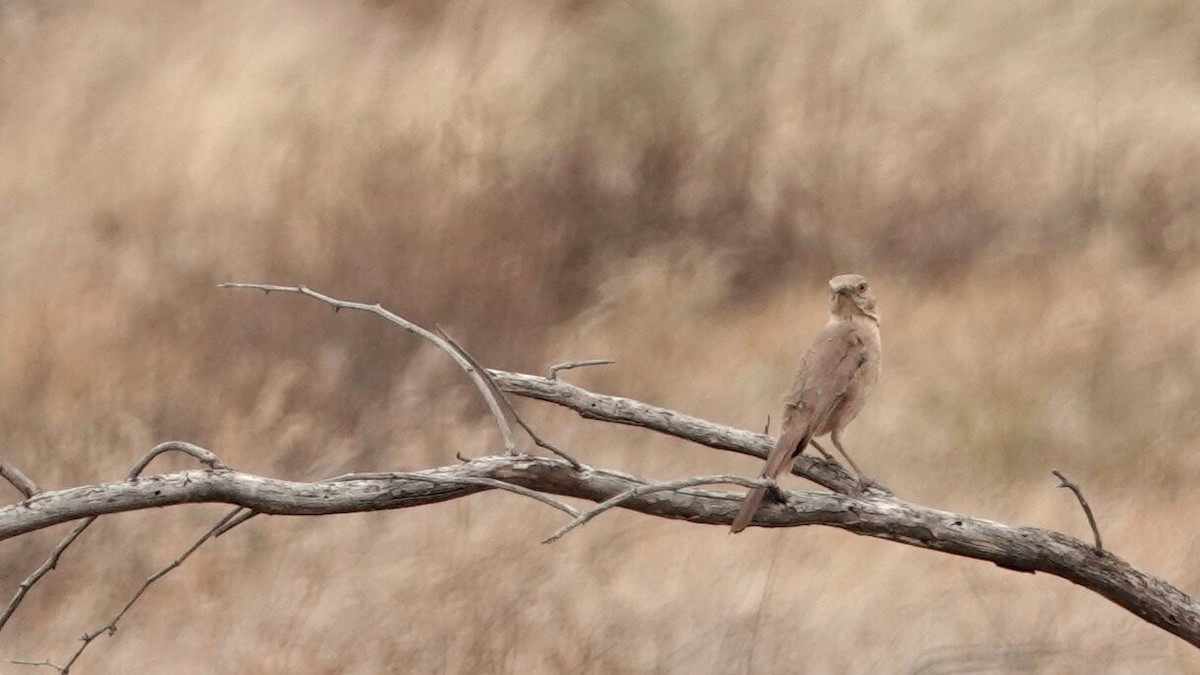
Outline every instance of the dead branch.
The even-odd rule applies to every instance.
[[[21,582],[4,611],[0,616],[0,631],[6,625],[33,586],[57,566],[59,561],[66,550],[94,521],[96,517],[88,517],[79,523],[57,544],[43,563]]]
[[[27,498],[40,491],[36,483],[15,466],[4,460],[0,460],[0,477],[2,477],[15,487],[23,496]]]
[[[354,480],[409,479],[426,481],[431,480],[453,485],[474,485],[507,491],[539,501],[576,518],[582,515],[578,510],[541,492],[517,485],[490,478],[458,476],[444,476],[434,477],[427,473],[395,472],[368,472],[347,474],[327,479],[322,482],[342,482]],[[577,469],[582,466],[572,466]]]
[[[213,469],[222,469],[227,468],[214,453],[204,448],[190,443],[178,441],[169,441],[157,445],[148,450],[139,461],[135,463],[126,476],[131,479],[140,475],[154,458],[168,452],[177,452],[191,456],[201,463]]]
[[[9,662],[15,665],[42,666],[49,667],[61,673],[63,672],[64,668],[46,659],[36,661],[17,659],[10,659]]]
[[[439,335],[466,360],[470,363],[475,370],[483,376],[491,392],[507,411],[538,446],[548,450],[572,464],[577,469],[583,468],[581,464],[570,455],[553,445],[542,439],[524,419],[509,400],[503,390],[496,384],[488,370],[480,365],[469,352],[468,352],[451,337],[439,326],[437,330]]]
[[[217,538],[254,517],[259,514],[251,510],[240,507],[236,507],[227,520],[225,520],[223,525],[214,532],[213,537]]]
[[[575,519],[563,526],[553,534],[542,541],[543,544],[555,542],[571,530],[589,521],[604,512],[620,505],[628,499],[657,492],[671,491],[704,485],[725,484],[734,484],[749,488],[773,485],[769,480],[753,480],[733,475],[716,475],[714,476],[704,476],[661,483],[649,483],[635,487],[604,501],[585,512],[576,514]]]
[[[373,305],[336,299],[303,286],[285,286],[253,283],[225,282],[217,285],[218,288],[240,288],[261,290],[268,294],[273,291],[277,292],[298,294],[313,298],[332,306],[335,310],[348,309],[374,314],[412,333],[424,338],[449,355],[452,359],[470,378],[482,395],[499,428],[506,451],[511,455],[517,454],[514,437],[499,403],[491,392],[484,376],[466,359],[440,336],[385,309],[377,303]]]
[[[1060,482],[1058,487],[1070,489],[1075,495],[1083,510],[1094,535],[1095,549],[1099,552],[1103,551],[1101,537],[1095,517],[1091,508],[1078,485],[1067,479],[1065,475],[1057,469],[1053,469],[1052,474],[1059,478]]]
[[[177,568],[203,544],[215,536],[240,510],[234,510],[225,516],[170,563],[147,578],[121,609],[103,626],[87,633],[82,636],[80,645],[68,661],[62,667],[56,666],[48,661],[38,664],[57,668],[62,675],[67,675],[72,667],[91,643],[97,638],[106,634],[112,636],[116,631],[120,621],[152,585],[171,571]]]
[[[429,340],[451,356],[476,384],[501,429],[507,455],[465,460],[460,464],[412,472],[350,474],[313,483],[274,479],[228,469],[209,451],[184,443],[166,443],[154,448],[133,467],[129,479],[50,492],[31,490],[24,502],[0,508],[0,541],[67,521],[84,520],[43,566],[46,570],[94,518],[113,513],[191,503],[226,503],[236,507],[175,560],[146,581],[108,624],[85,635],[81,649],[61,669],[47,661],[25,663],[55,667],[65,674],[85,647],[101,635],[109,632],[152,583],[174,569],[205,542],[260,513],[279,515],[318,515],[408,508],[456,499],[487,490],[500,489],[554,507],[573,518],[546,541],[551,541],[617,506],[648,515],[703,524],[727,525],[742,503],[743,495],[697,488],[714,483],[761,485],[759,481],[733,476],[705,476],[655,483],[628,474],[585,466],[541,441],[524,423],[536,443],[562,455],[564,460],[518,455],[505,412],[521,419],[502,392],[546,401],[572,409],[585,418],[638,426],[715,448],[763,458],[773,443],[768,436],[731,428],[631,399],[594,393],[559,380],[483,368],[447,336],[432,333],[378,306],[337,300],[306,288],[247,284],[224,284],[220,286],[298,293],[320,300],[336,308],[371,312]],[[1080,491],[1073,487],[1097,537],[1095,548],[1064,534],[1038,528],[1012,525],[925,507],[898,499],[882,488],[856,492],[857,480],[834,463],[802,455],[791,470],[835,492],[793,491],[759,509],[753,524],[763,527],[830,526],[861,535],[989,562],[1009,570],[1050,573],[1094,591],[1162,629],[1200,647],[1200,604],[1163,580],[1136,569],[1100,547],[1098,528]],[[139,478],[148,461],[166,451],[185,452],[210,467]],[[597,505],[581,511],[549,495],[584,499]],[[1066,488],[1074,485],[1056,472]]]
[[[600,503],[620,496],[620,507],[648,515],[704,524],[727,526],[740,505],[743,495],[690,488],[639,494],[648,482],[629,474],[586,467],[580,472],[564,461],[552,458],[494,456],[434,469],[382,477],[312,483],[285,481],[228,470],[193,470],[41,493],[26,503],[0,508],[0,540],[82,517],[190,503],[223,502],[274,515],[319,515],[407,508],[451,500],[490,489],[472,479],[490,479],[544,493],[584,499]],[[1015,526],[916,505],[888,496],[853,497],[827,492],[791,491],[787,503],[768,503],[756,513],[755,524],[762,527],[829,526],[862,535],[994,563],[1010,570],[1050,573],[1089,589],[1196,646],[1200,646],[1200,604],[1161,579],[1137,570],[1111,553],[1098,554],[1092,545],[1059,533],[1033,527]]]
[[[559,405],[575,411],[583,418],[640,427],[710,447],[765,459],[775,440],[766,435],[720,425],[668,409],[627,398],[595,393],[563,381],[527,374],[491,369],[489,373],[498,386],[510,393]],[[795,462],[791,472],[836,492],[847,493],[858,489],[858,481],[838,464],[802,454]]]
[[[82,635],[80,646],[62,667],[46,660],[36,662],[13,660],[14,664],[37,665],[51,667],[66,675],[88,647],[100,636],[114,634],[120,621],[153,584],[178,567],[204,543],[231,530],[260,512],[238,506],[229,512],[171,562],[146,579],[125,604],[105,625]],[[473,485],[512,492],[546,504],[576,518],[581,515],[578,510],[549,496],[524,487],[485,477],[433,477],[434,480],[448,484]],[[198,446],[178,442],[162,444],[153,448],[134,467],[134,472],[140,472],[150,460],[163,452],[174,450],[186,452],[215,469],[227,468],[210,452]],[[328,479],[322,482],[341,482],[364,479],[413,478],[425,481],[431,480],[431,476],[391,472],[364,474],[349,474]],[[56,561],[61,552],[97,517],[87,519],[60,543],[51,559]],[[11,616],[16,607],[16,603],[10,605],[5,617]],[[22,584],[21,590],[27,592],[30,585]]]
[[[44,562],[19,584],[13,597],[0,615],[0,631],[6,625],[29,592],[44,576],[54,569],[65,552],[95,521],[99,514],[89,514],[59,541]],[[203,464],[213,469],[222,469],[226,468],[215,454],[197,445],[179,441],[169,441],[156,445],[148,450],[131,468],[127,475],[129,480],[136,479],[155,458],[167,452],[178,452],[190,455]],[[27,501],[17,506],[29,506]],[[40,493],[34,485],[33,493]],[[39,665],[52,665],[47,663]]]
[[[559,371],[584,367],[615,364],[615,360],[606,358],[594,358],[592,359],[574,360],[552,365],[549,369],[549,379],[553,380],[557,380],[557,375]]]

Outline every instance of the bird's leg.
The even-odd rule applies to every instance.
[[[810,440],[810,444],[818,450],[824,457],[828,461],[836,461],[832,455],[828,452],[814,439]]]
[[[865,488],[866,483],[863,473],[857,465],[846,452],[840,441],[840,430],[836,429],[831,434],[831,440],[836,448],[845,458],[854,470],[857,478],[859,492],[862,492]]]
[[[824,461],[827,465],[833,465],[841,468],[840,463],[814,439],[810,440],[810,444],[814,447],[823,455]]]
[[[813,440],[809,441],[810,446],[816,448],[824,457],[825,464],[831,464],[845,471],[845,469],[838,460],[834,459],[834,456],[829,454],[828,450],[821,447],[821,443],[817,443],[816,438]],[[846,455],[846,459],[850,459],[850,455]],[[846,454],[844,449],[841,454]],[[849,464],[854,465],[853,460]]]

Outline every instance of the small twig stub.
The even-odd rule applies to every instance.
[[[1058,487],[1070,489],[1075,495],[1083,510],[1086,516],[1093,533],[1097,552],[1103,552],[1102,540],[1094,514],[1081,489],[1078,485],[1066,478],[1064,474],[1056,468],[1051,471],[1060,481]]]
[[[36,483],[15,466],[0,458],[0,477],[2,477],[15,487],[26,499],[41,491]]]
[[[616,360],[605,358],[594,358],[592,359],[573,360],[553,365],[549,368],[549,379],[556,380],[559,371],[583,367],[614,364]]]

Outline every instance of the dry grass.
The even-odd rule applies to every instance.
[[[1048,473],[1056,466],[1086,487],[1113,549],[1195,593],[1192,484],[1200,474],[1200,366],[1199,77],[1200,10],[1188,2],[687,3],[557,2],[147,2],[4,2],[0,17],[0,446],[47,487],[113,478],[146,446],[174,437],[203,444],[243,469],[305,479],[353,470],[427,467],[496,448],[470,388],[438,354],[366,316],[333,315],[309,301],[214,291],[223,279],[302,283],[446,326],[489,365],[537,370],[562,357],[615,356],[620,365],[570,375],[578,382],[754,429],[775,409],[800,347],[821,319],[823,278],[852,268],[876,280],[885,317],[885,375],[872,404],[847,435],[859,462],[903,495],[937,506],[1087,535],[1081,513]],[[948,672],[966,667],[1064,672],[1184,671],[1200,668],[1192,649],[1069,584],[827,531],[751,532],[731,540],[724,531],[612,513],[550,547],[536,544],[561,517],[510,495],[485,495],[458,503],[397,513],[310,520],[259,519],[202,552],[145,598],[116,636],[92,647],[81,672]],[[107,518],[30,599],[0,642],[2,657],[58,657],[222,511],[211,507]],[[591,462],[660,477],[758,469],[752,462],[525,404],[544,434]],[[1,582],[13,588],[55,540],[45,533],[4,544]]]

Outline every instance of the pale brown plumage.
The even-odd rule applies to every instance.
[[[875,302],[866,279],[856,274],[835,276],[829,283],[831,293],[829,322],[815,338],[802,358],[791,387],[786,397],[781,434],[767,459],[762,476],[773,481],[811,443],[828,458],[828,453],[813,439],[830,433],[834,445],[853,467],[861,483],[863,474],[841,445],[840,433],[861,410],[880,373],[881,345]],[[768,490],[764,487],[751,489],[733,522],[731,532],[740,532],[749,524]]]

